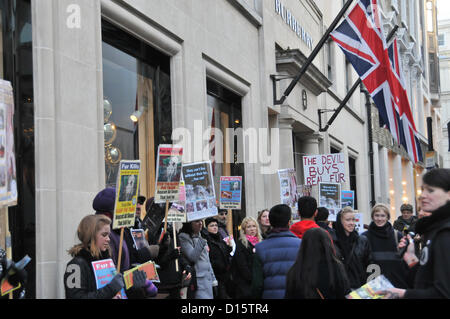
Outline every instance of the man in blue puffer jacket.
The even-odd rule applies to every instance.
[[[289,223],[291,216],[291,208],[284,204],[273,206],[269,213],[269,219],[272,229],[265,240],[255,245],[256,252],[253,267],[252,292],[255,298],[272,299],[283,299],[285,294],[286,280],[286,275],[290,267],[294,264],[301,242],[299,238],[289,231]]]

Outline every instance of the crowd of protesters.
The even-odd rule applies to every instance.
[[[70,249],[69,253],[73,258],[68,264],[64,281],[67,298],[117,298],[117,293],[124,288],[123,272],[141,263],[151,260],[157,264],[160,281],[154,283],[146,279],[144,272],[134,271],[133,276],[133,286],[126,291],[128,298],[212,299],[345,299],[349,293],[367,283],[374,267],[391,282],[395,288],[381,290],[376,293],[385,298],[450,298],[450,178],[450,169],[432,169],[424,175],[418,216],[413,216],[413,205],[406,204],[401,207],[401,216],[391,225],[391,211],[387,205],[378,202],[371,210],[371,222],[366,231],[360,234],[355,230],[355,211],[350,207],[345,207],[338,213],[334,222],[329,222],[327,208],[317,206],[316,198],[306,196],[298,199],[298,213],[301,220],[293,224],[290,207],[282,204],[258,212],[257,218],[245,217],[240,224],[238,238],[234,238],[227,230],[227,210],[221,210],[217,216],[185,223],[178,232],[162,231],[163,222],[162,208],[150,198],[145,205],[146,221],[141,220],[141,211],[144,207],[145,197],[139,197],[135,228],[159,230],[154,234],[148,234],[146,247],[138,249],[132,240],[129,230],[125,229],[122,251],[119,255],[119,233],[111,228],[114,208],[115,190],[108,188],[100,192],[93,201],[93,208],[97,212],[82,219],[77,231],[80,243]],[[116,265],[120,254],[121,271],[103,288],[97,290],[91,262],[111,257]],[[70,285],[67,279],[72,265],[77,265],[81,271],[81,280],[78,285]]]

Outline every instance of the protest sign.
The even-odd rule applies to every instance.
[[[353,210],[354,208],[354,191],[344,191],[344,189],[341,193],[341,207],[343,208],[347,206],[350,206]]]
[[[334,153],[332,154],[323,154],[308,156],[303,156],[304,178],[304,183],[307,185],[316,185],[322,182],[339,183],[343,183],[346,181],[345,170],[345,157],[343,153]]]
[[[117,187],[115,209],[113,221],[113,229],[115,229],[134,226],[135,222],[135,216],[137,201],[137,194],[139,182],[140,165],[140,161],[121,160],[119,167],[119,171]]]
[[[215,216],[218,214],[212,173],[211,162],[207,160],[206,162],[202,162],[183,165],[182,170],[183,178],[185,183],[186,197],[185,211],[186,211],[188,222],[206,218],[211,216]]]
[[[297,190],[296,173],[294,169],[281,169],[283,170],[278,170],[278,174],[280,183],[280,195],[281,203],[287,205],[292,208],[297,208],[297,203],[298,197]]]
[[[159,276],[156,269],[155,263],[151,261],[147,262],[142,264],[124,272],[124,277],[125,287],[127,290],[131,287],[133,286],[133,272],[137,270],[146,272],[146,279],[159,283],[160,281]]]
[[[168,209],[167,222],[178,222],[185,223],[186,221],[186,215],[184,209],[185,208],[181,206],[176,203],[173,203],[169,210]]]
[[[9,206],[13,206],[17,204],[17,192],[15,148],[14,145],[14,127],[13,123],[14,113],[14,101],[13,90],[10,82],[6,81],[0,79],[0,207]]]
[[[329,211],[329,216],[328,221],[336,221],[336,217],[338,213],[341,209],[341,185],[338,183],[319,183],[319,206],[326,207]]]
[[[220,209],[233,209],[240,210],[241,208],[242,181],[242,177],[238,176],[220,176]]]
[[[363,214],[361,213],[355,213],[355,230],[359,233],[357,234],[361,234],[365,231],[364,227]]]
[[[179,146],[167,145],[159,145],[158,150],[157,166],[156,173],[157,173],[155,190],[155,203],[175,202],[179,200],[179,186],[181,173],[183,149]]]
[[[103,260],[97,261],[92,262],[92,266],[94,270],[95,280],[96,280],[97,290],[109,284],[114,277],[117,273],[115,265],[112,259],[107,259]],[[124,288],[117,294],[123,299],[127,299]]]
[[[299,198],[305,196],[312,196],[312,186],[310,185],[298,185],[297,188],[297,193]]]
[[[144,247],[148,247],[149,246],[148,243],[145,238],[145,233],[143,229],[135,229],[131,228],[130,230],[134,244],[137,249],[140,249]]]

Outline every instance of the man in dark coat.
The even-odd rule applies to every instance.
[[[400,209],[402,216],[399,216],[397,220],[394,222],[393,227],[394,229],[399,231],[403,233],[405,231],[414,231],[415,224],[417,221],[417,217],[413,215],[413,209],[412,205],[408,204],[402,204],[400,208]]]
[[[298,238],[289,230],[289,224],[291,217],[291,208],[284,204],[274,206],[270,211],[269,216],[270,223],[273,227],[266,239],[255,246],[256,254],[253,266],[252,293],[255,298],[272,299],[283,299],[285,295],[286,281],[286,274],[295,261],[302,240]]]

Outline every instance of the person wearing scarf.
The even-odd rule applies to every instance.
[[[400,243],[399,248],[405,247],[408,240],[409,244],[403,258],[414,274],[414,280],[410,289],[393,288],[377,291],[376,293],[382,295],[387,299],[395,299],[399,298],[412,299],[450,299],[450,184],[450,169],[438,168],[428,171],[423,177],[422,191],[420,199],[423,211],[431,212],[431,215],[418,219],[415,230],[421,236],[425,245],[422,250],[420,257],[415,255],[415,249],[413,239],[408,235],[403,238]]]
[[[390,217],[390,214],[388,206],[380,203],[375,205],[372,209],[371,214],[372,221],[368,230],[361,235],[368,238],[369,244],[371,248],[373,262],[380,267],[381,274],[382,274],[396,287],[407,288],[408,284],[407,281],[409,270],[407,266],[402,260],[398,252],[398,244],[402,237],[401,233],[394,229],[389,221]]]
[[[255,247],[262,239],[261,231],[257,220],[250,216],[246,216],[242,221],[240,227],[240,235],[236,245],[236,250],[232,260],[231,270],[234,286],[234,298],[239,299],[246,299],[251,298],[251,286],[252,276],[253,260],[255,252]]]
[[[371,253],[369,243],[367,237],[359,235],[355,229],[355,211],[350,207],[345,207],[338,213],[335,225],[336,233],[336,250],[337,255],[344,264],[350,284],[351,289],[356,289],[365,284],[368,276],[367,267],[371,262]]]

